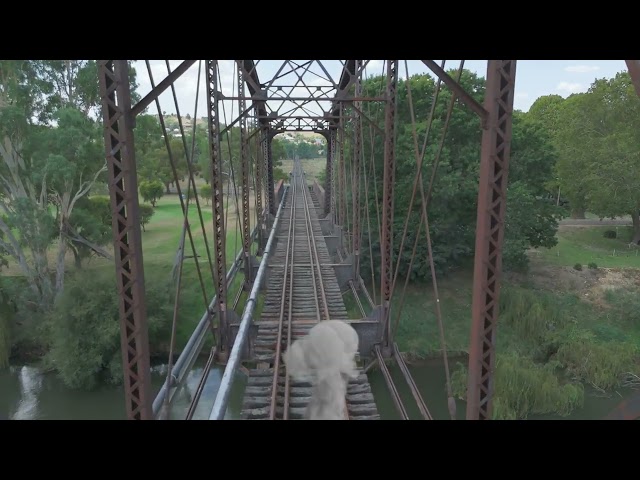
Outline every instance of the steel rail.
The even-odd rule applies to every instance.
[[[268,261],[275,241],[275,235],[280,219],[284,202],[286,195],[283,194],[262,259],[243,313],[238,332],[235,339],[214,403],[209,418],[211,420],[223,420],[226,412],[234,376],[241,360],[241,354],[248,337],[249,329],[252,319],[253,313],[257,304],[257,299],[266,270]],[[289,187],[285,187],[285,194]]]
[[[274,360],[274,369],[272,385],[271,402],[269,416],[269,420],[276,420],[276,415],[278,386],[278,382],[280,371],[280,363],[282,348],[282,340],[285,312],[285,306],[287,298],[289,298],[288,307],[288,336],[287,351],[290,346],[290,341],[293,293],[294,267],[295,235],[295,223],[296,185],[294,181],[291,186],[290,205],[289,207],[290,213],[285,261],[285,265],[283,271],[283,279],[278,326],[278,332],[276,338],[276,348]],[[288,418],[288,405],[284,404],[283,420]],[[288,389],[285,384],[285,403],[287,403],[287,397]],[[287,287],[289,288],[289,295],[287,295]],[[288,378],[288,376],[285,371],[285,377]],[[287,285],[287,280],[289,280],[289,284]]]

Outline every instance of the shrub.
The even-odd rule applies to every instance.
[[[591,262],[588,264],[588,268],[591,269],[593,269],[594,270],[598,268],[597,264],[593,262]]]
[[[578,271],[582,271],[582,269],[583,269],[581,264],[580,263],[576,263],[574,266],[574,269]]]
[[[495,379],[495,393],[493,407],[493,419],[523,419],[532,414],[541,414],[554,413],[564,416],[568,415],[574,409],[582,406],[584,399],[584,387],[580,384],[561,384],[554,373],[552,364],[543,365],[537,364],[527,358],[514,353],[504,353],[497,356]],[[463,398],[466,393],[466,385],[467,371],[464,367],[457,370],[452,376],[452,386],[456,396]]]
[[[57,371],[64,383],[70,388],[91,389],[99,385],[104,380],[118,384],[122,379],[121,368],[118,372],[117,365],[121,365],[119,313],[117,292],[113,268],[101,268],[81,272],[68,281],[48,320],[48,330],[50,349],[46,359]],[[172,293],[167,282],[163,281],[161,276],[148,273],[145,277],[147,314],[150,343],[167,337],[172,316]]]
[[[566,343],[560,346],[554,358],[575,380],[583,381],[591,384],[600,389],[607,390],[620,385],[621,376],[628,372],[638,373],[636,365],[637,351],[634,345],[628,343],[616,341],[606,342],[598,342],[590,332],[580,331],[574,331]]]

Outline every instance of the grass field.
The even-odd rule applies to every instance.
[[[532,256],[538,257],[548,263],[555,265],[563,265],[572,266],[578,263],[586,267],[591,261],[600,267],[617,268],[640,268],[640,248],[629,244],[632,232],[631,227],[612,226],[602,227],[577,227],[561,226],[558,233],[558,245],[550,249],[539,249],[531,252]],[[617,230],[618,237],[614,239],[605,238],[603,234],[608,230]]]
[[[200,198],[207,240],[206,244],[195,201],[190,201],[189,212],[189,221],[205,291],[204,296],[194,258],[185,258],[183,265],[182,282],[179,304],[176,342],[178,349],[185,345],[193,330],[206,310],[214,292],[212,267],[208,260],[206,245],[208,242],[211,258],[213,258],[213,222],[212,207]],[[182,233],[184,215],[177,194],[170,194],[162,197],[158,202],[153,216],[142,233],[143,255],[145,277],[156,276],[169,279],[171,275]],[[226,212],[226,262],[228,267],[232,264],[238,253],[242,249],[241,228],[238,222],[235,200],[233,196],[225,198]],[[96,257],[83,261],[82,271],[94,269],[114,269],[113,260]],[[229,290],[229,301],[232,302],[243,281],[243,274],[239,272]],[[68,252],[66,258],[67,279],[72,279],[77,272],[75,268],[72,253]],[[21,272],[14,262],[10,262],[9,268],[3,271],[4,276],[20,276]],[[54,244],[48,254],[50,268],[54,268],[58,247]],[[251,229],[255,227],[255,209],[253,193],[250,197]],[[194,257],[188,234],[185,240],[185,257]],[[237,311],[242,312],[245,294],[238,306]],[[113,245],[106,245],[104,249],[113,254]],[[257,246],[254,242],[251,252],[256,253]]]
[[[301,160],[301,164],[304,171],[305,171],[308,182],[310,183],[318,179],[318,175],[325,169],[326,165],[326,158],[317,158],[315,159],[305,159]],[[281,160],[281,169],[286,173],[292,171],[293,167],[293,160]]]

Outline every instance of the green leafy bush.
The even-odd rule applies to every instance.
[[[57,302],[48,320],[48,333],[50,344],[47,360],[57,371],[64,383],[71,388],[86,389],[94,388],[104,381],[118,384],[121,380],[121,370],[116,367],[121,365],[119,311],[114,271],[112,267],[81,272],[67,282],[64,292]],[[150,344],[161,338],[168,338],[172,314],[172,301],[173,295],[168,282],[164,281],[161,275],[145,274],[147,315]]]

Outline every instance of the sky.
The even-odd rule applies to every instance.
[[[526,112],[536,99],[543,95],[556,94],[566,97],[573,93],[586,91],[596,78],[610,78],[620,71],[626,71],[625,60],[519,60],[517,64],[514,108]],[[207,116],[205,70],[207,65],[202,61],[200,87],[198,91],[198,69],[200,61],[196,61],[175,83],[176,93],[180,114],[194,116],[196,95],[199,90],[197,117]],[[324,70],[315,60],[304,74],[304,82],[313,87],[331,86],[328,75],[337,83],[343,66],[339,60],[321,60]],[[237,94],[234,60],[218,60],[223,94],[229,96]],[[260,60],[257,69],[261,82],[266,82],[275,76],[284,60]],[[143,96],[152,89],[145,61],[136,61],[135,66],[138,73],[139,93]],[[167,75],[166,60],[149,60],[155,85]],[[176,113],[172,92],[169,88],[160,98],[161,109],[167,113]],[[486,77],[486,60],[466,60],[464,67]],[[366,67],[365,76],[383,74],[383,60],[370,60]],[[433,75],[420,60],[407,60],[409,74],[426,73]],[[237,117],[238,101],[225,101],[223,117],[229,119]],[[292,73],[276,81],[273,85],[294,85],[299,78]],[[318,114],[320,107],[328,107],[328,102],[308,105],[308,110]],[[460,60],[446,60],[445,70],[459,67]],[[309,90],[299,87],[292,94],[299,96],[309,96]],[[401,60],[399,74],[402,79],[406,77],[405,61]],[[280,102],[272,106],[269,101],[270,108],[277,108],[281,114],[287,110],[287,104],[279,108]],[[169,60],[171,68],[176,68],[183,60]],[[147,113],[157,114],[156,104],[152,104]],[[306,60],[293,60],[298,65],[305,64]],[[287,65],[281,73],[289,71],[292,67]],[[299,109],[294,115],[305,114]],[[226,123],[225,118],[221,118],[221,123]],[[435,60],[439,65],[441,60]]]

